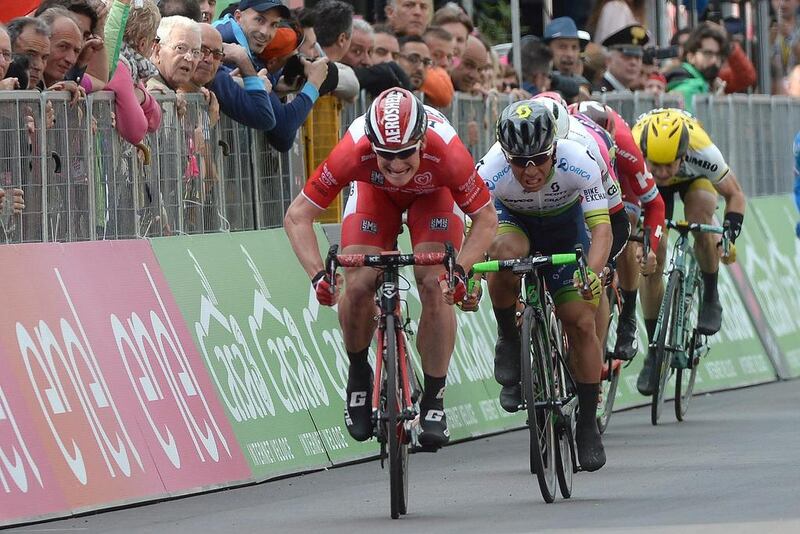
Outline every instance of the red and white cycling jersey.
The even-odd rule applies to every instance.
[[[646,166],[644,157],[634,140],[629,125],[615,112],[609,113],[613,118],[615,127],[614,140],[617,146],[617,174],[623,193],[623,200],[627,206],[638,206],[640,201],[644,209],[644,226],[650,227],[650,245],[653,250],[657,250],[663,230],[665,211],[664,202],[658,191],[656,184]]]
[[[327,158],[316,170],[303,189],[303,195],[311,202],[321,208],[327,208],[344,186],[352,182],[364,182],[387,193],[389,197],[396,200],[398,205],[406,205],[416,196],[432,193],[444,187],[451,193],[454,200],[465,213],[472,215],[491,202],[489,192],[483,181],[477,177],[472,156],[464,146],[445,116],[436,110],[425,106],[429,122],[419,168],[410,182],[401,187],[392,186],[378,169],[376,158],[364,130],[364,115],[354,120],[343,139],[336,145]]]

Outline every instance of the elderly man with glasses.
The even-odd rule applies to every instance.
[[[429,48],[421,37],[417,36],[408,36],[400,39],[400,54],[397,62],[408,75],[411,82],[411,90],[418,91],[422,86],[425,81],[428,70],[433,64]]]

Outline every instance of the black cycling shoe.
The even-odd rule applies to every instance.
[[[635,316],[627,318],[620,318],[617,329],[617,336],[614,351],[614,356],[616,359],[628,361],[633,359],[636,355],[638,350],[638,343],[636,325],[636,318]]]
[[[519,336],[512,340],[499,336],[496,343],[495,350],[495,365],[494,372],[496,381],[501,385],[506,386],[512,386],[519,383],[520,379],[520,352],[521,342]]]
[[[429,449],[437,449],[449,442],[450,434],[447,426],[446,415],[444,411],[441,407],[434,407],[420,406],[420,424],[422,431],[419,437],[420,446]]]
[[[521,385],[518,383],[512,386],[503,386],[500,393],[499,400],[501,405],[504,410],[510,413],[515,413],[520,409],[521,401]]]
[[[637,381],[637,389],[643,396],[651,396],[655,389],[655,384],[653,378],[653,368],[655,357],[652,350],[649,350],[645,358],[642,369],[640,371]]]
[[[348,381],[346,389],[346,397],[345,420],[346,427],[351,437],[357,441],[365,441],[373,437],[372,408],[373,373],[371,368],[367,363],[366,368],[356,370],[351,366],[348,373]]]
[[[595,471],[603,467],[606,462],[606,456],[599,431],[596,422],[595,414],[591,414],[588,418],[588,421],[583,421],[579,411],[575,437],[577,448],[578,460],[582,470],[590,472]]]
[[[702,304],[698,317],[697,331],[701,334],[709,336],[718,332],[721,327],[721,323],[722,307],[719,300],[705,300]]]

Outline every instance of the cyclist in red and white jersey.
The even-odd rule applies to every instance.
[[[341,251],[347,254],[372,254],[394,249],[405,211],[414,253],[444,251],[444,243],[450,241],[458,250],[454,289],[450,290],[444,266],[416,266],[414,270],[422,304],[417,340],[424,370],[424,390],[420,403],[421,445],[438,448],[449,440],[443,400],[446,376],[455,340],[456,319],[452,305],[455,301],[473,310],[480,296],[479,284],[472,295],[466,293],[465,275],[491,245],[497,226],[497,215],[485,183],[476,176],[473,159],[443,114],[424,105],[408,90],[395,88],[380,93],[364,116],[357,118],[289,207],[283,224],[300,263],[311,278],[318,300],[325,305],[339,304],[338,313],[350,366],[348,376],[345,419],[349,433],[360,442],[372,437],[371,407],[372,371],[367,358],[376,323],[374,319],[375,270],[368,268],[345,269],[345,293],[331,294],[331,282],[323,265],[313,227],[314,220],[332,202],[346,184],[351,186],[342,224]],[[465,241],[463,220],[458,207],[471,217],[473,227]]]
[[[608,106],[595,101],[586,101],[569,107],[571,112],[584,114],[609,133],[613,138],[617,147],[616,153],[617,174],[622,190],[622,196],[632,224],[637,226],[640,215],[644,211],[644,226],[650,229],[650,250],[647,258],[643,258],[641,245],[627,247],[617,259],[617,269],[623,304],[618,323],[615,350],[615,357],[624,360],[633,359],[637,352],[636,321],[636,301],[638,290],[640,273],[644,275],[652,274],[656,268],[656,254],[664,225],[665,205],[651,174],[646,167],[645,160],[634,140],[629,126],[619,114]]]

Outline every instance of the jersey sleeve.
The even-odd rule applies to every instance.
[[[474,159],[457,137],[449,142],[446,147],[446,157],[442,162],[442,168],[449,170],[450,178],[448,182],[448,186],[456,203],[468,215],[472,215],[491,202],[490,191],[476,169]]]
[[[591,229],[601,224],[610,224],[608,207],[608,203],[599,166],[595,160],[587,150],[575,158],[575,165],[580,169],[586,170],[581,174],[576,174],[582,181],[580,185],[582,198],[581,205],[584,216],[587,226]]]
[[[356,144],[349,131],[338,143],[323,162],[319,165],[305,185],[302,193],[308,200],[321,209],[327,208],[333,201],[346,184],[354,180],[356,171],[355,163],[361,159],[356,156]]]
[[[717,184],[723,180],[729,173],[729,167],[718,147],[713,143],[708,135],[698,124],[694,124],[690,131],[690,139],[689,148],[686,158],[686,162],[696,176],[703,176],[708,178],[712,183]]]

